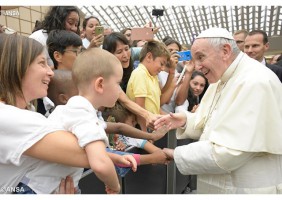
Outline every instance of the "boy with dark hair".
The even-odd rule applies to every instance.
[[[64,30],[54,30],[49,33],[48,38],[46,43],[48,48],[48,52],[54,64],[54,68],[57,69],[66,69],[70,70],[72,69],[72,65],[75,59],[79,53],[83,50],[81,38],[76,34],[73,32],[68,31]],[[68,59],[63,59],[63,57],[65,57]]]

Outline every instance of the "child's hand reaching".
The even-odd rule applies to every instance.
[[[165,152],[162,150],[158,150],[150,154],[153,156],[153,160],[152,164],[168,164],[171,160],[171,158],[167,156]]]
[[[126,145],[120,140],[118,140],[115,144],[115,149],[119,151],[124,151],[126,147]]]
[[[163,125],[163,126],[152,132],[154,133],[152,133],[153,137],[152,140],[155,141],[159,140],[160,139],[166,135],[166,134],[169,130],[169,128],[165,125]]]
[[[119,194],[119,191],[115,190],[113,190],[106,185],[105,186],[105,190],[107,194]]]
[[[140,163],[140,154],[138,158],[138,154],[134,154],[132,155],[125,155],[121,156],[121,159],[117,160],[119,161],[114,163],[114,164],[120,167],[131,167],[134,172],[138,171],[137,170],[137,163]]]

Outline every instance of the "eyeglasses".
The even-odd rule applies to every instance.
[[[70,51],[75,53],[76,55],[76,56],[85,50],[84,48],[79,48],[81,49],[66,49],[62,51],[65,52],[70,52]]]

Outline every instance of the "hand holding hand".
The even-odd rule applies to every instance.
[[[146,126],[151,129],[154,130],[154,122],[162,116],[163,115],[154,114],[148,111],[148,115],[146,119],[145,118],[146,122]]]
[[[154,157],[152,165],[153,164],[167,164],[169,163],[171,159],[162,151],[164,150],[158,150],[150,154]]]
[[[174,152],[174,149],[164,148],[163,151],[166,155],[169,160],[173,160],[174,158],[174,154],[173,156]]]

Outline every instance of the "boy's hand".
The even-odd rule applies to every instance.
[[[161,127],[157,130],[155,131],[153,131],[152,136],[152,138],[153,136],[152,141],[156,141],[164,137],[169,130],[168,126],[165,125]]]
[[[118,189],[113,189],[109,188],[106,184],[105,186],[105,190],[107,194],[119,194],[120,188]]]
[[[162,117],[162,115],[154,114],[148,111],[147,112],[147,117],[145,118],[146,122],[146,126],[151,129],[154,130],[154,122],[161,117]]]
[[[158,150],[150,154],[153,156],[153,160],[152,164],[168,164],[170,162],[171,158],[167,156],[165,152],[162,150]]]
[[[126,147],[126,146],[122,141],[118,140],[115,145],[115,149],[119,151],[124,151]]]
[[[118,162],[114,163],[116,165],[120,167],[131,167],[134,172],[138,171],[137,170],[137,164],[136,160],[133,156],[128,154],[129,155],[122,155],[120,159],[119,158]]]

